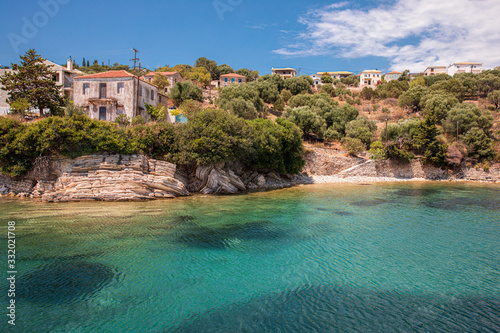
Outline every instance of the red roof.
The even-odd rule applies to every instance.
[[[145,75],[148,76],[153,76],[157,74],[160,74],[166,76],[171,76],[179,73],[177,72],[151,72]]]
[[[401,72],[393,71],[388,73],[386,74],[401,74]]]
[[[246,76],[241,75],[234,73],[228,73],[230,74],[226,74],[219,76],[222,77],[233,77],[242,78],[246,78]]]
[[[101,73],[93,74],[77,77],[74,79],[81,79],[100,78],[116,78],[131,77],[135,77],[134,75],[124,70],[118,70],[116,71],[110,71]]]

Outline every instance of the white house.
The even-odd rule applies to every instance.
[[[283,79],[295,77],[297,76],[297,72],[295,69],[291,68],[274,68],[273,66],[272,70],[272,74],[279,74]]]
[[[442,74],[447,74],[447,67],[445,66],[430,66],[426,68],[426,69],[423,73],[424,76],[430,76]]]
[[[481,73],[483,69],[482,68],[483,63],[471,62],[457,62],[459,63],[455,63],[448,66],[447,71],[448,75],[453,76],[458,73],[470,73],[477,74]]]
[[[365,87],[369,87],[375,89],[377,85],[381,82],[382,72],[378,70],[366,70],[360,73],[360,83],[359,87],[362,89]]]

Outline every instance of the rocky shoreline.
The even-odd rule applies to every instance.
[[[454,172],[422,165],[418,159],[406,164],[393,161],[375,161],[362,158],[339,156],[326,149],[317,148],[309,151],[306,155],[306,164],[301,173],[297,175],[280,175],[272,170],[259,170],[246,168],[240,163],[235,162],[201,166],[178,166],[174,164],[149,158],[143,155],[100,154],[84,156],[75,159],[55,158],[38,158],[31,173],[20,179],[16,179],[0,174],[0,195],[34,198],[49,202],[85,201],[89,200],[112,201],[128,201],[147,200],[187,196],[193,193],[210,194],[233,194],[249,190],[266,189],[277,189],[302,184],[389,182],[437,180],[500,182],[500,165],[494,165],[488,170],[463,166]]]

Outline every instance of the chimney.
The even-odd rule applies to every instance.
[[[67,61],[67,69],[70,71],[74,70],[73,69],[73,62],[71,57],[71,55]]]

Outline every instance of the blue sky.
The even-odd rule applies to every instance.
[[[141,66],[153,69],[159,66],[186,63],[192,65],[198,57],[204,56],[221,64],[226,63],[237,69],[244,67],[259,71],[261,75],[270,73],[272,67],[288,66],[302,69],[302,74],[311,74],[320,71],[346,70],[358,73],[364,69],[397,70],[421,70],[430,65],[447,65],[455,61],[483,61],[486,67],[500,66],[500,25],[496,24],[500,11],[500,0],[398,0],[366,1],[230,0],[188,0],[180,1],[158,0],[128,1],[27,0],[23,1],[5,1],[1,6],[3,15],[0,24],[0,64],[8,65],[19,60],[18,56],[30,48],[36,48],[41,55],[57,63],[64,63],[70,54],[80,65],[83,57],[91,61],[131,64],[133,46],[140,50]]]

